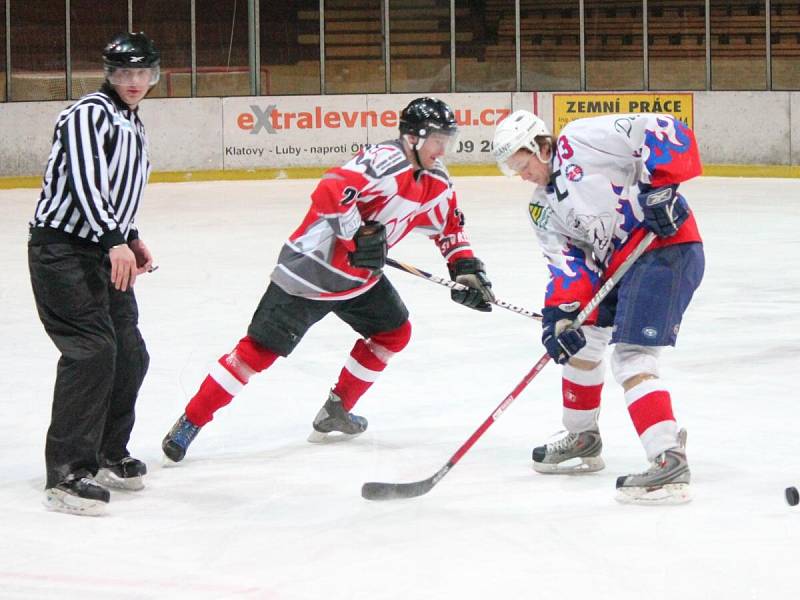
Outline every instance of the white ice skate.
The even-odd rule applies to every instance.
[[[538,472],[548,474],[579,474],[595,472],[603,469],[605,465],[601,456],[602,448],[602,441],[598,430],[591,430],[578,433],[569,433],[557,441],[534,448],[532,455],[533,461],[533,468]]]
[[[691,501],[691,497],[689,488],[690,478],[690,471],[686,457],[686,431],[682,429],[678,433],[678,446],[667,450],[656,457],[648,470],[642,473],[618,477],[616,485],[618,492],[616,498],[619,502],[629,504],[656,505],[681,504]]]

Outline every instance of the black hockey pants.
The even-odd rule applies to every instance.
[[[149,357],[138,327],[138,308],[133,290],[119,292],[110,285],[110,261],[100,246],[63,243],[51,243],[44,245],[28,245],[28,256],[32,287],[39,315],[46,331],[60,352],[53,399],[51,423],[47,434],[45,452],[48,489],[72,473],[83,475],[96,473],[101,457],[118,460],[128,455],[127,445],[135,420],[134,405],[149,363]]]

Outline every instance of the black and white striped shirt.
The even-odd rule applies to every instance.
[[[148,145],[144,127],[136,111],[128,108],[113,91],[104,89],[83,97],[59,115],[55,129],[52,148],[45,171],[42,189],[34,217],[30,222],[32,243],[67,236],[85,241],[99,243],[105,250],[139,237],[134,221],[150,172]]]

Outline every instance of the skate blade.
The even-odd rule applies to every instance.
[[[118,476],[109,469],[100,469],[94,479],[96,482],[105,487],[130,491],[138,491],[145,488],[142,475],[126,478],[122,478]]]
[[[45,490],[45,495],[42,501],[43,506],[51,511],[59,512],[81,516],[101,516],[105,514],[107,503],[101,501],[77,497],[57,489]]]
[[[662,487],[654,489],[639,487],[630,487],[618,488],[617,493],[616,500],[623,504],[654,505],[673,505],[684,504],[690,502],[692,498],[690,493],[689,484],[667,484]]]
[[[337,443],[350,440],[360,436],[364,432],[360,432],[355,434],[348,434],[340,432],[319,432],[313,429],[311,433],[306,440],[311,443],[323,444],[332,443]]]
[[[164,468],[172,468],[178,466],[181,462],[174,461],[169,457],[165,454],[162,454],[162,458],[161,465]]]
[[[584,457],[572,459],[558,463],[541,463],[533,462],[533,468],[536,472],[544,474],[554,474],[577,475],[586,474],[596,472],[605,468],[605,464],[602,458],[598,457]]]

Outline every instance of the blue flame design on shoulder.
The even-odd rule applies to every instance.
[[[649,155],[645,163],[647,170],[652,174],[659,165],[672,163],[674,154],[682,154],[688,152],[692,146],[688,128],[680,121],[676,119],[669,119],[657,118],[656,123],[660,129],[646,131],[644,144],[649,150]]]

